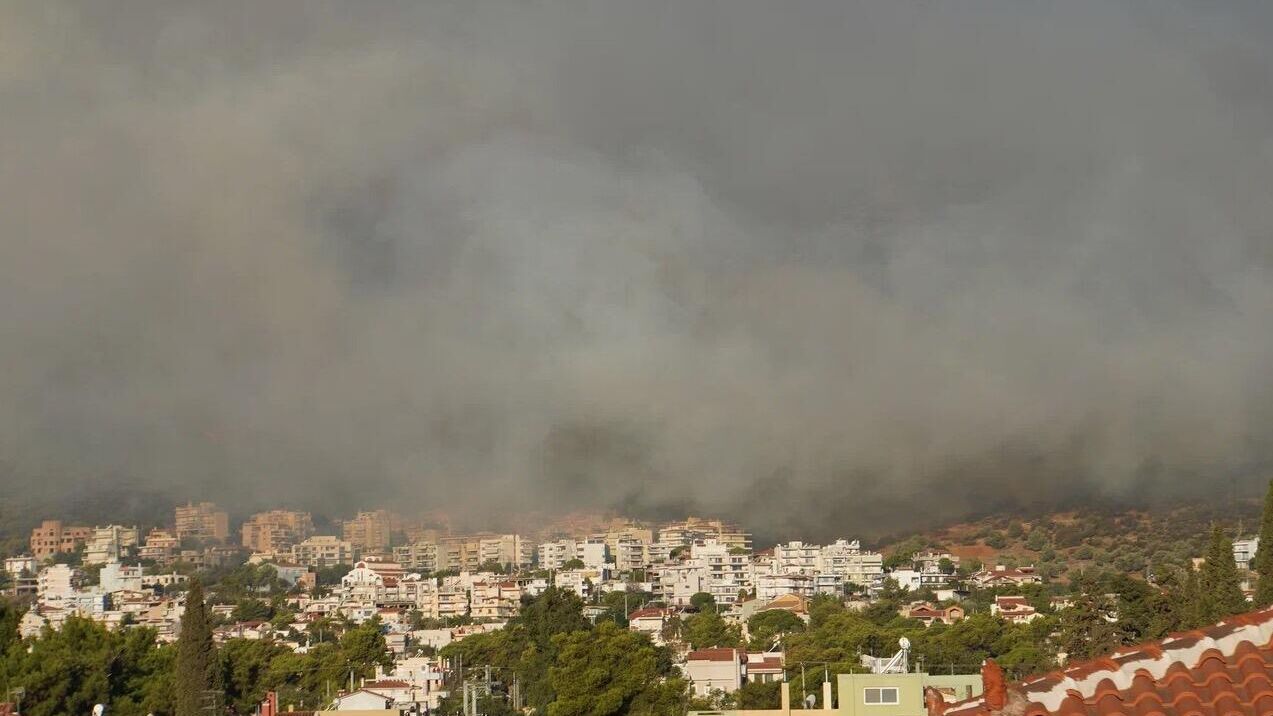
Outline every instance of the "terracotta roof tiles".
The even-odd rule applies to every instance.
[[[1059,671],[1006,686],[1006,704],[999,709],[989,707],[985,696],[952,704],[936,704],[931,708],[944,716],[989,716],[1010,710],[1025,716],[1273,716],[1273,609],[1236,616],[1214,626],[1173,635],[1159,642],[1131,647],[1102,658],[1072,665]]]

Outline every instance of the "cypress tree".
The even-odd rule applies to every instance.
[[[1258,575],[1255,599],[1255,605],[1261,607],[1273,604],[1273,480],[1271,480],[1265,499],[1259,536],[1259,544],[1253,566]]]
[[[1181,597],[1178,603],[1179,615],[1178,621],[1181,628],[1191,629],[1203,626],[1208,620],[1204,618],[1203,611],[1202,596],[1197,571],[1190,563],[1181,591]]]
[[[192,579],[188,593],[176,647],[174,703],[176,716],[203,716],[208,712],[204,709],[209,692],[219,688],[218,662],[211,627],[209,623],[201,585],[197,579]]]
[[[1234,558],[1232,542],[1227,538],[1219,526],[1214,525],[1208,551],[1199,579],[1202,606],[1201,615],[1209,623],[1249,610],[1250,606],[1241,590],[1240,581]]]

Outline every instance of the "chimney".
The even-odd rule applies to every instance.
[[[823,709],[828,711],[833,710],[832,699],[832,685],[830,681],[824,681],[822,685],[822,689]]]
[[[1002,710],[1005,706],[1007,694],[1007,688],[1002,669],[993,659],[988,659],[983,663],[982,674],[984,703],[989,710],[997,712]]]

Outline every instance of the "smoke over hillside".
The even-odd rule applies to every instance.
[[[1263,2],[627,2],[301,2],[0,3],[0,488],[41,499],[116,488],[215,498],[239,510],[289,501],[331,511],[378,503],[504,514],[515,508],[617,507],[639,513],[693,509],[731,515],[767,531],[843,532],[953,517],[980,510],[1198,493],[1269,466],[1273,445],[1273,14]]]

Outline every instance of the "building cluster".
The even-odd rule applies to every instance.
[[[184,606],[180,582],[193,570],[224,565],[271,565],[280,581],[296,587],[287,597],[295,622],[233,621],[234,605],[215,605],[216,639],[268,639],[300,651],[323,638],[321,626],[334,617],[356,624],[378,619],[397,665],[338,697],[346,705],[435,708],[442,693],[441,664],[423,655],[474,633],[501,628],[526,601],[553,586],[576,593],[587,602],[607,592],[641,593],[640,601],[627,605],[629,628],[662,643],[671,638],[670,626],[706,594],[725,619],[746,628],[749,618],[762,611],[782,608],[808,620],[807,600],[820,594],[867,599],[890,588],[929,593],[936,599],[907,604],[899,612],[926,625],[955,623],[966,616],[955,588],[960,558],[948,553],[924,552],[888,571],[882,555],[846,538],[821,545],[794,540],[756,552],[750,533],[727,521],[692,518],[657,526],[626,521],[558,523],[535,535],[488,532],[457,534],[448,525],[413,525],[387,510],[364,511],[324,529],[305,511],[276,509],[251,515],[233,532],[226,512],[207,502],[176,507],[171,523],[142,531],[134,526],[73,526],[49,519],[31,532],[30,554],[4,561],[10,589],[34,601],[20,627],[26,636],[57,627],[71,614],[92,618],[114,629],[138,624],[154,627],[162,640],[174,639]],[[780,680],[786,664],[777,643],[770,652],[718,648],[680,652],[683,668],[697,692],[731,691],[748,682]],[[996,566],[963,576],[964,582],[981,588],[1018,587],[1042,581],[1033,568]],[[1012,622],[1030,621],[1040,614],[1023,597],[999,596],[991,612]],[[609,610],[589,605],[584,615],[598,618]],[[328,586],[317,590],[319,574]]]

